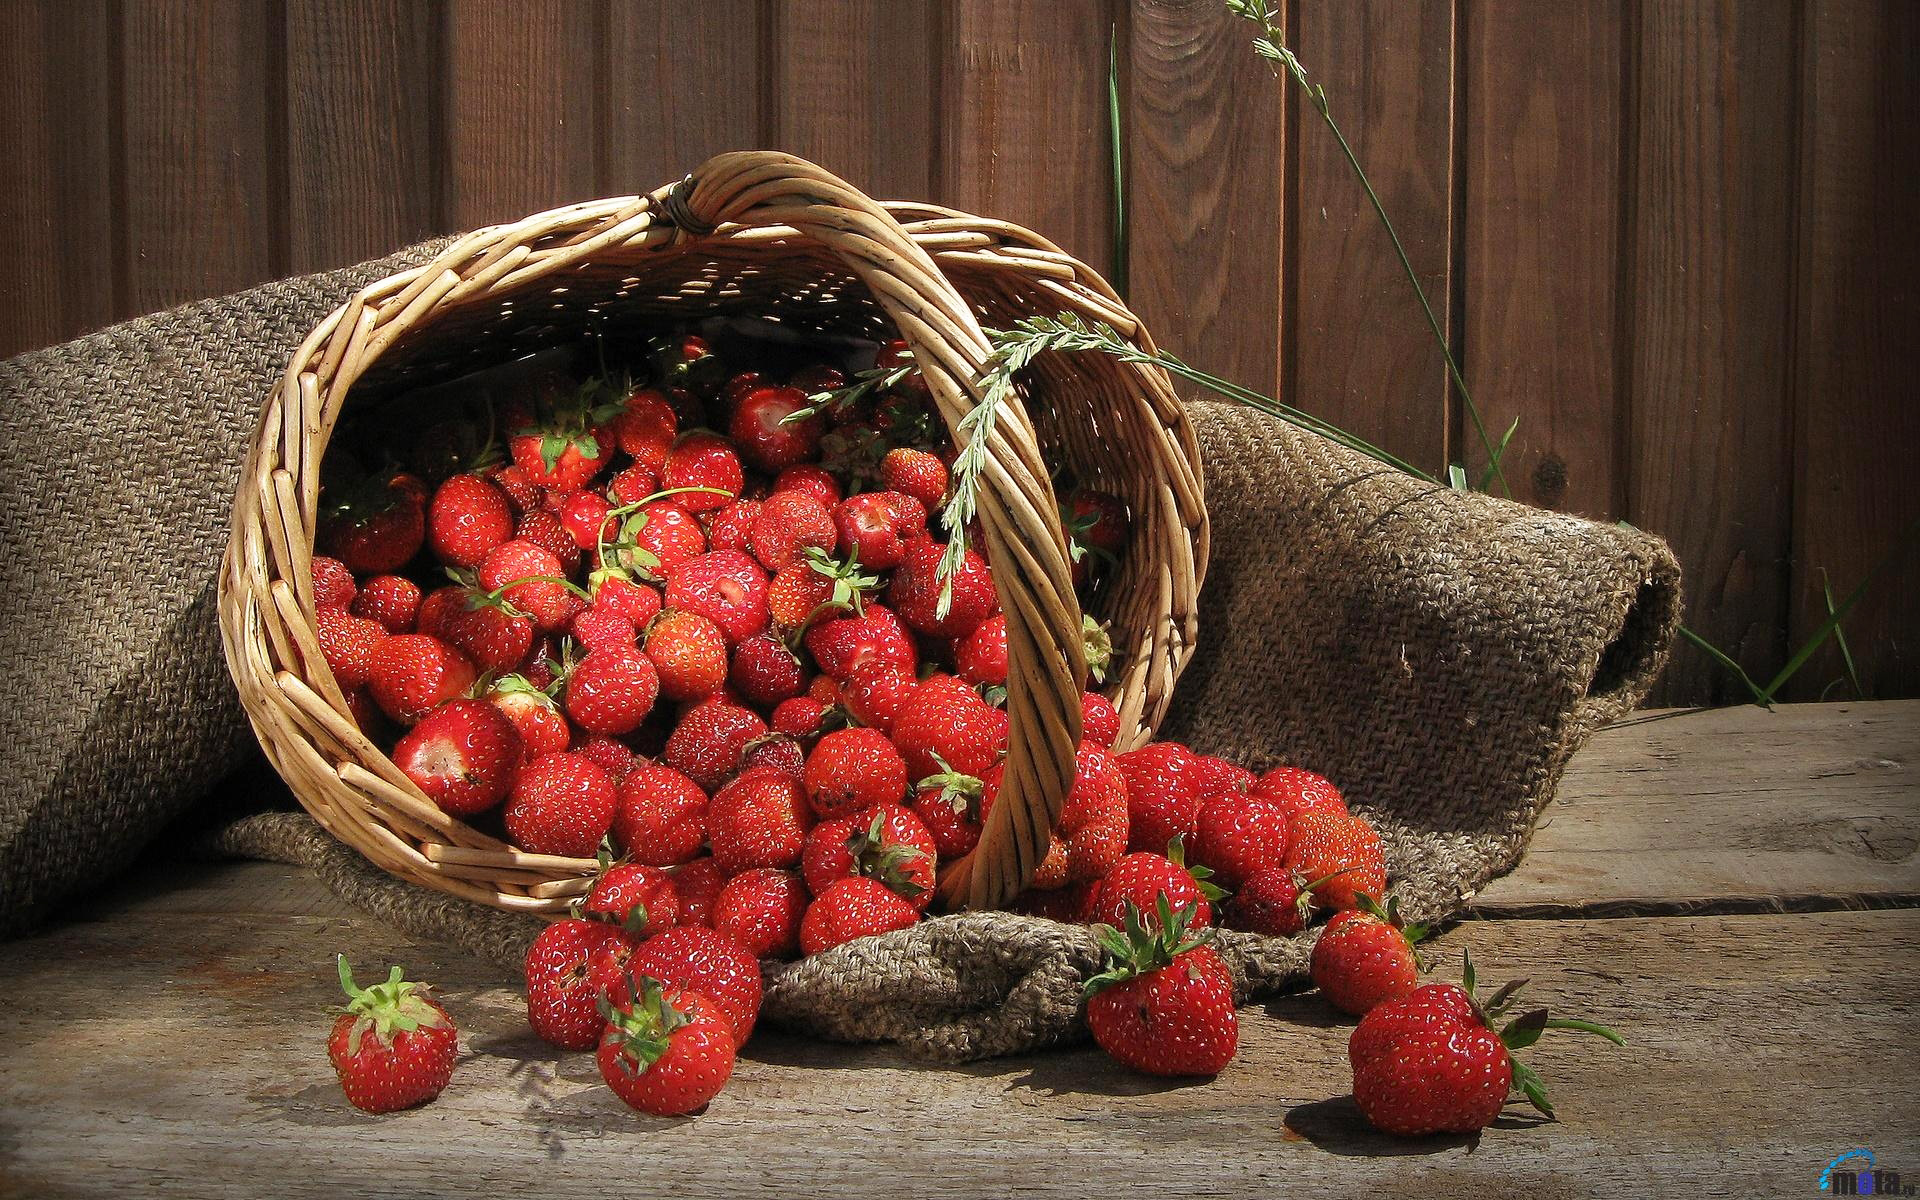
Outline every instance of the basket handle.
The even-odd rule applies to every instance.
[[[1010,669],[1007,689],[1010,741],[1002,785],[975,851],[941,875],[941,897],[951,907],[1002,908],[1027,886],[1041,860],[1075,774],[1075,753],[1081,734],[1081,693],[1085,672],[1079,607],[1055,499],[1034,426],[1020,401],[1002,402],[989,440],[977,509],[992,557],[994,580],[1007,621]],[[877,202],[817,165],[785,153],[758,151],[719,154],[678,183],[652,195],[658,211],[676,227],[675,240],[704,238],[723,225],[787,226],[829,248],[869,290],[913,351],[942,418],[957,440],[959,423],[982,399],[981,375],[991,349],[970,308],[931,258]]]

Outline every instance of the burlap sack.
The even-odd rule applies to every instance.
[[[1199,403],[1193,413],[1206,460],[1214,551],[1201,611],[1201,647],[1164,732],[1255,767],[1290,760],[1329,774],[1382,827],[1403,906],[1420,919],[1441,919],[1517,859],[1569,756],[1598,725],[1636,705],[1664,662],[1679,616],[1678,565],[1657,538],[1422,483],[1248,410]],[[7,662],[19,669],[56,644],[81,670],[58,678],[23,732],[31,756],[0,804],[0,929],[14,932],[70,891],[109,873],[245,757],[246,731],[225,678],[210,602],[234,479],[255,414],[296,342],[337,302],[363,283],[431,255],[419,246],[393,258],[179,309],[0,365],[0,417],[11,436],[51,439],[58,469],[23,471],[15,454],[0,487],[10,512],[6,560],[30,606],[6,631]],[[929,1057],[957,1060],[1017,1052],[1081,1037],[1079,987],[1099,959],[1086,930],[1002,913],[951,916],[768,970],[766,1021],[844,1040],[891,1040]],[[344,896],[420,936],[452,941],[514,970],[538,924],[393,881],[294,813],[243,818],[211,839],[223,851],[307,864]],[[1244,1000],[1300,984],[1312,938],[1274,939],[1227,933],[1220,941]],[[89,608],[54,598],[96,596]]]

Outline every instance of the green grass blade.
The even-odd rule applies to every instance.
[[[1770,694],[1759,687],[1739,663],[1688,627],[1682,624],[1678,631],[1681,636],[1707,654],[1737,678],[1748,690],[1755,704],[1771,708]]]
[[[1837,647],[1842,656],[1846,671],[1846,676],[1852,688],[1856,699],[1864,699],[1864,693],[1853,657],[1843,628],[1837,623],[1834,627],[1834,636]],[[1822,568],[1823,595],[1827,613],[1830,618],[1835,616],[1836,610],[1835,602],[1829,578],[1826,571]]]
[[[1485,492],[1489,490],[1495,474],[1495,464],[1502,461],[1512,439],[1517,431],[1519,420],[1517,415],[1499,442],[1492,457],[1479,482],[1478,490]]]
[[[1124,152],[1117,50],[1117,25],[1110,28],[1108,87],[1108,106],[1113,192],[1112,200],[1114,225],[1112,251],[1111,280],[1121,299],[1127,301],[1129,294],[1130,242],[1126,201]]]
[[[1890,550],[1847,595],[1837,608],[1829,604],[1829,617],[1789,660],[1764,691],[1768,701],[1794,676],[1840,626],[1841,621],[1864,596],[1872,583],[1898,559],[1915,530],[1920,528],[1920,518],[1916,518],[1905,527]]]

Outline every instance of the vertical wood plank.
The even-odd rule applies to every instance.
[[[1466,111],[1464,282],[1466,374],[1494,440],[1517,415],[1521,422],[1504,464],[1516,499],[1602,518],[1618,513],[1622,476],[1618,469],[1620,409],[1617,309],[1620,264],[1623,0],[1541,5],[1527,0],[1483,0],[1465,7]],[[1460,435],[1474,474],[1487,458],[1470,428]]]
[[[765,63],[758,4],[751,0],[615,0],[610,13],[608,44],[611,61],[608,82],[607,191],[616,194],[647,192],[684,174],[718,152],[761,148],[769,137],[761,84]]]
[[[286,57],[288,88],[288,223],[290,270],[301,273],[361,261],[440,231],[433,143],[440,92],[440,8],[410,0],[287,0]]]
[[[0,6],[0,159],[9,165],[9,179],[0,190],[0,225],[16,240],[0,261],[0,358],[65,340],[113,319],[116,314],[112,250],[114,233],[111,108],[115,69],[115,9],[108,0],[24,0]]]
[[[446,137],[443,149],[447,221],[454,230],[514,220],[544,209],[597,197],[600,193],[599,96],[606,59],[602,40],[604,9],[596,0],[462,0],[446,9]]]
[[[1228,14],[1216,0],[1136,0],[1131,13],[1129,90],[1126,108],[1130,218],[1130,302],[1163,347],[1206,370],[1270,395],[1279,395],[1286,86],[1252,50],[1253,26]]]
[[[1689,625],[1758,676],[1772,675],[1784,660],[1787,541],[1790,522],[1788,427],[1794,146],[1782,133],[1794,124],[1794,11],[1785,3],[1714,6],[1694,0],[1646,0],[1641,9],[1633,75],[1636,139],[1630,304],[1630,521],[1669,537],[1686,570]],[[1665,673],[1658,702],[1740,702],[1749,698],[1743,686],[1702,653],[1683,647]]]
[[[281,92],[278,86],[280,10],[267,0],[129,0],[122,5],[125,78],[122,118],[125,134],[125,301],[129,312],[142,313],[251,285],[273,277],[285,260],[276,183],[283,160]]]
[[[1293,181],[1298,222],[1289,243],[1297,274],[1292,402],[1440,476],[1447,458],[1448,392],[1445,364],[1389,239],[1337,142],[1310,105],[1299,109],[1297,172]],[[1311,77],[1326,88],[1331,108],[1392,219],[1444,331],[1449,328],[1453,226],[1453,15],[1450,0],[1361,0],[1302,7],[1296,49]]]
[[[934,51],[938,8],[925,0],[811,0],[807,4],[777,3],[773,7],[772,66],[775,147],[814,161],[878,199],[932,199],[935,176],[936,121],[944,106]]]
[[[1920,122],[1920,7],[1905,0],[1813,0],[1806,12],[1800,139],[1802,159],[1792,627],[1795,645],[1825,622],[1820,571],[1827,571],[1839,598],[1893,551],[1897,534],[1920,513],[1913,462],[1920,447],[1920,409],[1914,386],[1920,375],[1920,249],[1912,233],[1912,215],[1920,210],[1920,157],[1914,153],[1913,132]],[[1845,623],[1867,695],[1877,698],[1913,695],[1920,684],[1920,548],[1910,541]],[[1844,671],[1832,642],[1795,678],[1792,697],[1816,696]]]
[[[1110,267],[1112,215],[1107,93],[1109,35],[1116,15],[1103,0],[1055,0],[1040,6],[1010,0],[958,0],[947,9],[951,27],[942,150],[943,192],[962,209],[1023,224],[1104,272]]]

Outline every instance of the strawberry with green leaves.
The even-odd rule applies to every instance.
[[[685,923],[646,939],[636,947],[629,961],[631,968],[672,986],[682,987],[709,997],[731,1027],[734,1047],[744,1046],[756,1025],[762,999],[762,982],[758,959],[742,945],[709,927]],[[612,998],[623,1001],[627,994],[619,989]]]
[[[374,1113],[397,1111],[426,1103],[441,1094],[451,1077],[457,1057],[457,1030],[443,1008],[431,998],[427,985],[404,981],[401,967],[393,967],[386,982],[362,988],[355,985],[346,956],[337,958],[339,980],[348,1004],[334,1022],[328,1042],[329,1057],[348,1100],[357,1108]]]
[[[1315,904],[1338,911],[1359,908],[1363,895],[1379,902],[1386,894],[1387,875],[1383,845],[1374,827],[1362,817],[1341,810],[1317,809],[1299,813],[1289,823],[1285,868],[1304,879],[1328,881],[1315,892]]]
[[[1192,909],[1189,925],[1197,929],[1213,924],[1213,907],[1226,893],[1210,881],[1213,872],[1203,865],[1187,866],[1183,843],[1175,838],[1165,854],[1131,853],[1120,859],[1099,881],[1091,919],[1116,927],[1123,927],[1130,907],[1150,922],[1156,921],[1160,899],[1164,897],[1173,910]]]
[[[1166,1076],[1214,1076],[1224,1069],[1237,1051],[1238,1031],[1231,978],[1217,954],[1206,944],[1212,932],[1190,933],[1193,908],[1174,909],[1163,895],[1155,905],[1155,921],[1147,922],[1136,907],[1127,909],[1122,928],[1096,924],[1093,933],[1108,957],[1105,969],[1086,982],[1087,1022],[1098,1045],[1122,1064],[1150,1074]]]
[[[911,810],[890,802],[854,816],[825,820],[808,832],[800,866],[809,890],[820,896],[838,879],[856,876],[876,879],[924,911],[932,897],[938,860],[932,834]]]
[[[514,464],[534,485],[560,492],[575,492],[587,486],[611,461],[617,445],[607,426],[626,410],[622,390],[599,378],[578,386],[557,378],[545,382],[526,421],[510,436],[507,448]]]
[[[642,976],[627,988],[639,995],[604,1006],[605,1026],[596,1051],[596,1065],[609,1088],[629,1106],[654,1116],[690,1115],[706,1106],[724,1087],[733,1069],[736,1053],[727,1019],[708,997],[680,988],[665,990],[658,980]]]
[[[414,475],[396,472],[383,472],[329,487],[323,497],[316,527],[316,545],[323,554],[337,559],[357,576],[398,572],[414,558],[425,540],[427,495],[425,485]]]
[[[813,900],[804,914],[800,929],[800,947],[805,955],[814,955],[863,937],[874,936],[911,926],[919,920],[921,912],[914,902],[877,880],[862,876],[850,876],[833,882]]]
[[[1362,1015],[1383,1002],[1404,996],[1416,988],[1422,964],[1414,947],[1428,932],[1424,925],[1403,925],[1393,899],[1384,910],[1372,897],[1361,892],[1359,909],[1336,912],[1315,944],[1311,961],[1312,979],[1328,1002],[1349,1015]]]
[[[600,854],[601,869],[580,909],[580,916],[612,923],[631,938],[639,939],[674,927],[677,923],[679,906],[671,875],[657,867],[629,862],[613,863],[604,848]]]

